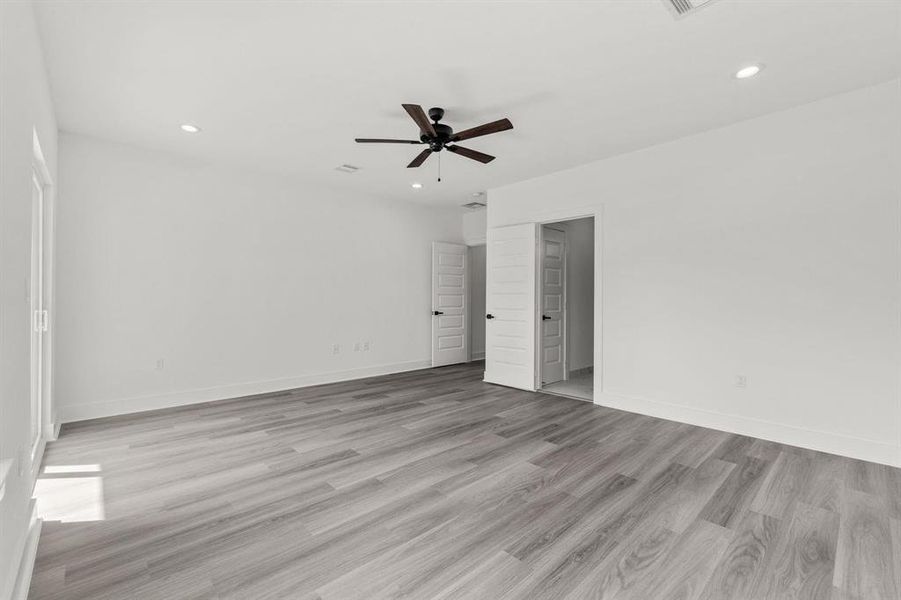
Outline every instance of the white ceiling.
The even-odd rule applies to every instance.
[[[360,2],[176,1],[102,1],[38,0],[37,9],[61,129],[174,152],[201,159],[287,173],[312,183],[432,203],[463,204],[477,191],[552,172],[901,76],[901,0],[721,0],[677,21],[660,0],[623,0],[519,2]],[[354,144],[353,137],[415,138],[418,130],[400,106],[402,102],[445,107],[446,122],[458,130],[508,116],[516,129],[462,144],[499,157],[488,166],[442,152],[442,183],[436,183],[436,156],[419,169],[405,169],[421,146]],[[758,78],[740,81],[731,76],[740,66],[756,60],[768,66]],[[182,122],[196,122],[204,133],[192,136],[178,130]],[[351,176],[333,170],[345,162],[362,168]],[[411,190],[412,181],[422,181],[424,189]]]

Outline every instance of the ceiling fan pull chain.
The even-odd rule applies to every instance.
[[[438,153],[438,182],[441,182],[441,155],[442,154]]]

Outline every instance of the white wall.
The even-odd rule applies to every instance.
[[[487,211],[483,209],[478,210],[464,212],[462,216],[462,222],[463,236],[466,244],[471,245],[485,244],[487,240]]]
[[[30,309],[27,298],[27,281],[30,273],[31,187],[34,131],[38,134],[46,161],[52,176],[56,174],[56,127],[38,35],[30,2],[4,1],[0,3],[0,461],[12,461],[12,467],[0,505],[0,599],[10,593],[22,555],[31,520],[31,495],[33,484],[29,447]]]
[[[598,403],[858,457],[901,465],[901,277],[901,82],[893,81],[585,166],[489,191],[489,226],[545,221],[601,210],[601,246],[596,255],[601,286],[596,301],[595,347],[604,356],[594,372]],[[736,387],[736,375],[748,377],[747,388]]]
[[[566,231],[566,259],[567,356],[568,367],[570,371],[582,369],[593,365],[594,301],[594,218],[587,218],[562,222],[553,225]]]
[[[486,283],[486,246],[482,244],[469,247],[469,265],[470,292],[470,342],[472,360],[479,360],[484,358],[485,346]]]
[[[428,366],[430,362],[431,241],[461,242],[459,211],[349,197],[261,174],[237,172],[176,157],[65,133],[60,139],[60,181],[63,191],[58,218],[58,389],[61,417],[64,421]],[[353,352],[354,342],[370,341],[369,352]],[[340,354],[332,355],[331,344],[341,344]]]

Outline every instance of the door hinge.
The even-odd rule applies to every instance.
[[[47,310],[38,310],[34,312],[33,321],[33,325],[34,331],[39,332],[46,332],[48,329],[48,324],[49,316]]]

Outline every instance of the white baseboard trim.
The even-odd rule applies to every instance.
[[[483,360],[485,357],[485,353],[486,352],[483,351],[479,352],[472,352],[471,355],[471,361]]]
[[[235,384],[155,395],[136,397],[59,407],[59,420],[64,423],[193,404],[287,390],[422,369],[431,367],[431,359],[419,360],[365,367],[355,369],[297,376],[293,377]]]
[[[42,522],[35,514],[35,503],[32,499],[30,510],[30,524],[24,536],[14,551],[13,556],[18,558],[18,563],[13,565],[10,574],[13,579],[6,584],[6,590],[1,591],[7,595],[2,597],[12,600],[26,600],[30,586],[36,557]]]
[[[727,414],[679,405],[657,400],[633,397],[616,393],[604,392],[595,396],[595,404],[626,411],[761,439],[893,466],[901,467],[901,449],[897,445],[833,433],[804,428],[748,417]]]

